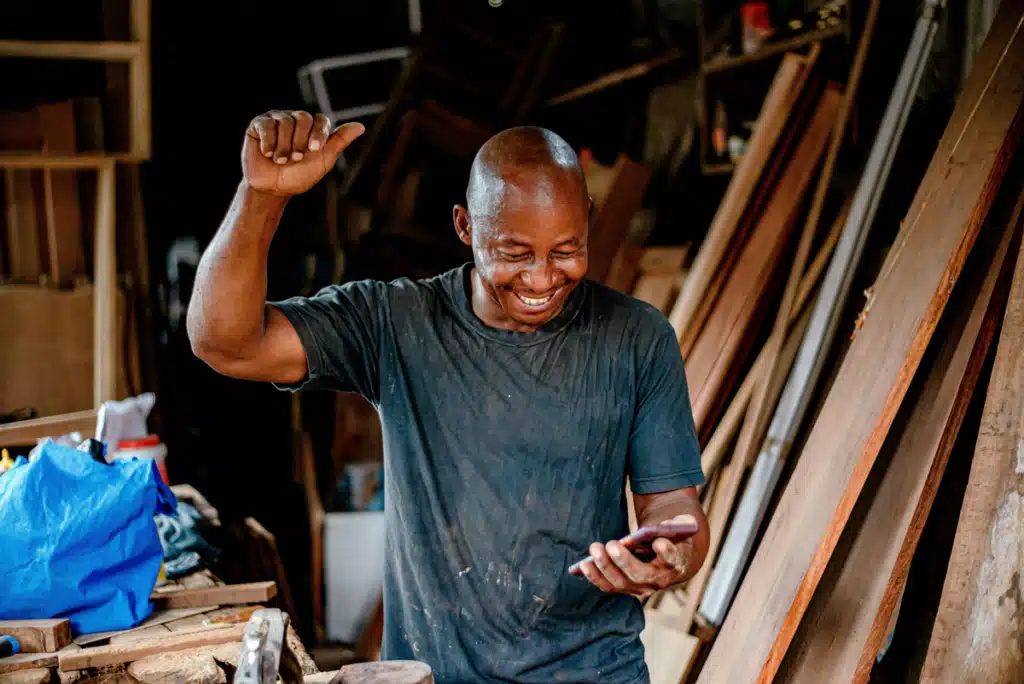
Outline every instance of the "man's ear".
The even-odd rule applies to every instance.
[[[453,221],[456,232],[461,242],[468,246],[472,246],[472,239],[471,224],[468,209],[461,205],[456,204],[453,209]]]

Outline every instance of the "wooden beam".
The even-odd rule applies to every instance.
[[[175,634],[129,642],[63,652],[59,653],[59,670],[64,671],[102,667],[135,661],[151,655],[234,642],[238,642],[240,646],[246,624],[240,624],[212,629],[207,629],[190,633]]]
[[[63,618],[50,619],[18,620],[0,620],[0,635],[13,637],[18,640],[22,653],[51,653],[62,649],[71,642],[71,635],[70,620]]]
[[[108,162],[99,168],[97,176],[94,234],[94,315],[93,324],[94,346],[93,374],[94,403],[97,408],[105,401],[117,399],[118,342],[121,336],[117,325],[116,246],[116,178],[114,162]]]
[[[131,153],[141,159],[149,159],[151,155],[151,99],[150,22],[151,11],[150,0],[131,0],[130,12],[132,39],[138,47],[138,56],[131,61],[129,69],[130,145]]]
[[[678,291],[682,274],[677,272],[673,274],[660,273],[656,274],[644,274],[638,279],[631,296],[653,306],[663,313],[666,313],[674,297]]]
[[[272,598],[277,594],[276,583],[272,581],[252,582],[254,583],[221,585],[194,589],[184,589],[154,592],[150,598],[159,609],[180,608],[191,608],[199,606],[261,603]]]
[[[958,289],[935,338],[929,368],[916,393],[916,397],[877,490],[871,495],[869,508],[855,529],[844,530],[853,540],[843,557],[833,557],[790,649],[780,674],[788,682],[867,682],[903,590],[915,550],[1006,305],[1007,295],[1020,239],[1022,197],[1009,221],[986,230],[979,240]]]
[[[742,346],[748,338],[749,329],[767,294],[768,285],[777,271],[788,240],[792,235],[796,214],[823,153],[839,106],[841,95],[837,88],[830,87],[825,90],[813,116],[751,238],[744,247],[743,253],[694,349],[686,360],[686,371],[698,434],[707,432],[716,406],[720,403],[728,375],[733,370]]]
[[[963,92],[875,286],[873,302],[827,396],[792,475],[699,681],[770,681],[774,677],[903,398],[987,213],[1020,137],[1020,113],[1024,90],[1024,37],[1019,30],[1024,17],[1024,0],[1004,0],[997,20]],[[850,396],[857,397],[857,411],[850,412]]]
[[[60,156],[56,155],[32,154],[8,154],[0,154],[0,169],[58,169],[81,170],[98,170],[115,161],[132,161],[131,157],[124,155],[86,154]]]
[[[0,675],[4,675],[23,670],[28,670],[42,668],[49,668],[57,665],[58,661],[58,656],[54,653],[26,653],[0,658]]]
[[[799,99],[819,50],[813,50],[808,58],[793,54],[785,55],[772,83],[759,114],[756,127],[747,148],[736,169],[706,235],[697,252],[686,283],[669,317],[679,340],[688,329],[704,295],[729,247],[738,226],[791,112]]]
[[[13,57],[107,61],[121,62],[133,60],[139,56],[141,49],[139,43],[129,42],[105,41],[99,42],[63,41],[0,40],[0,57]]]
[[[1024,513],[1024,360],[1024,256],[1018,255],[1013,282],[1000,336],[968,482],[950,560],[922,674],[921,682],[1014,682],[1024,680],[1024,653],[1021,649],[1019,630],[1024,611],[1020,598],[1020,584],[1023,573],[1021,525]],[[1006,20],[1005,6],[1021,4],[1005,0],[996,21]],[[979,57],[974,70],[983,66],[983,57]]]
[[[43,169],[43,181],[49,275],[52,283],[63,287],[72,286],[75,277],[85,273],[84,245],[81,216],[81,206],[78,190],[78,178],[73,170]],[[36,108],[45,149],[46,154],[74,154],[76,150],[74,104],[70,101],[41,105]]]
[[[208,612],[217,609],[216,604],[194,608],[189,608],[162,610],[155,611],[136,627],[125,630],[80,634],[73,639],[74,643],[80,646],[84,646],[105,641],[117,636],[130,634],[156,626],[161,626],[168,623]]]

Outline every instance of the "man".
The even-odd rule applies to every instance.
[[[324,116],[274,110],[251,122],[242,149],[243,176],[231,207],[200,263],[187,320],[195,354],[225,375],[286,385],[359,392],[380,410],[385,444],[386,543],[384,659],[420,659],[432,665],[438,684],[488,682],[647,683],[640,632],[644,623],[640,599],[692,576],[702,564],[708,543],[706,522],[694,490],[703,480],[681,357],[672,328],[654,308],[586,279],[589,200],[577,156],[562,138],[540,128],[517,128],[500,133],[484,145],[473,162],[466,205],[453,208],[456,235],[473,250],[474,263],[425,281],[357,282],[327,288],[314,297],[265,303],[268,248],[289,197],[308,190],[331,169],[339,153],[364,130],[360,124],[344,124],[332,133]],[[644,564],[614,540],[628,532],[624,486],[628,474],[640,525],[675,519],[697,521],[701,532],[684,543],[656,540],[657,559]],[[567,574],[567,567],[589,554],[581,579]]]

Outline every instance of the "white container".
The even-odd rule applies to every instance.
[[[326,630],[328,640],[345,643],[356,643],[373,615],[382,587],[385,556],[385,525],[383,512],[342,512],[326,514],[324,528],[324,573],[326,589]]]

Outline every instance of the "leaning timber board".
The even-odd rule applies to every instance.
[[[849,349],[810,434],[729,615],[702,672],[699,682],[772,681],[907,389],[990,206],[1020,134],[1020,112],[1024,91],[1024,36],[1020,32],[1023,0],[1005,0],[963,91],[874,289],[875,295],[865,323]],[[856,397],[856,411],[851,410],[850,397]]]
[[[968,482],[921,682],[1024,682],[1024,653],[1021,648],[1020,626],[1024,611],[1021,601],[1021,576],[1024,571],[1022,529],[1024,517],[1024,325],[1024,258],[1019,256],[999,341]]]
[[[846,528],[853,540],[844,555],[834,555],[780,670],[778,682],[867,682],[906,581],[912,559],[1003,312],[1019,240],[1019,219],[1022,202],[1018,202],[1011,220],[992,221],[980,238],[935,337],[929,367],[892,451],[892,455],[875,493],[862,493],[871,500],[856,529]]]
[[[807,128],[742,255],[719,300],[686,363],[686,370],[698,432],[703,432],[725,382],[750,331],[751,325],[762,304],[795,225],[794,218],[826,147],[841,99],[838,87],[829,87],[825,91]]]
[[[688,280],[669,317],[680,341],[692,324],[692,320],[732,241],[737,228],[788,119],[791,111],[799,98],[810,67],[805,57],[788,52],[783,58],[759,113],[758,122],[745,153],[738,164],[723,198],[697,254]]]

